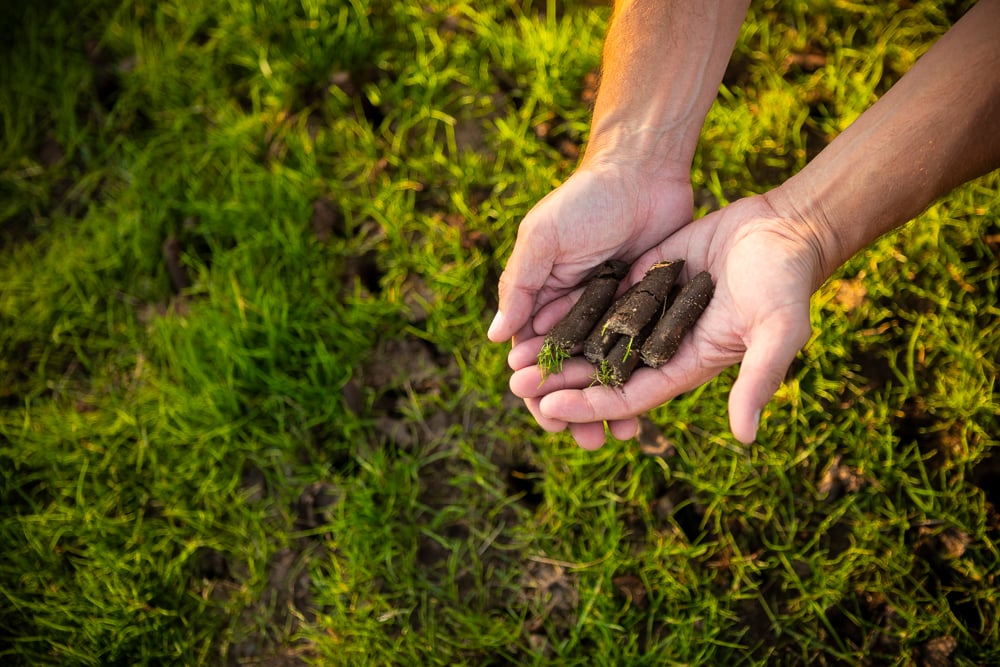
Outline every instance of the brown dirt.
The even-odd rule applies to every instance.
[[[601,265],[593,278],[588,281],[582,294],[564,318],[557,323],[547,335],[546,340],[549,344],[568,352],[584,341],[612,304],[620,282],[628,269],[627,263],[612,260]]]
[[[635,289],[614,303],[612,315],[604,325],[608,330],[636,338],[651,320],[659,314],[684,265],[683,259],[654,264],[646,273]]]
[[[656,368],[665,364],[674,356],[687,332],[693,327],[711,300],[714,290],[714,283],[709,273],[703,271],[697,274],[681,288],[680,292],[659,321],[643,345],[641,351],[642,360],[651,367]]]

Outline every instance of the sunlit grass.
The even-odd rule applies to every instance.
[[[743,447],[729,436],[725,402],[735,371],[653,412],[639,444],[612,442],[597,452],[580,451],[567,436],[544,434],[507,391],[506,349],[485,343],[499,271],[514,242],[518,219],[571,172],[587,132],[586,76],[597,68],[609,8],[588,3],[253,3],[236,0],[222,7],[180,1],[51,3],[17,9],[0,77],[0,657],[13,664],[265,664],[282,660],[328,664],[748,664],[908,662],[954,639],[953,664],[990,664],[1000,658],[996,492],[998,308],[996,173],[960,189],[847,263],[812,301],[813,336],[765,413],[758,443]],[[718,102],[710,113],[692,172],[700,212],[780,182],[855,118],[943,33],[958,8],[920,1],[908,7],[767,2],[753,7]],[[670,441],[666,458],[642,453],[654,435]]]

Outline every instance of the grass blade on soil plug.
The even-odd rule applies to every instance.
[[[685,334],[699,318],[709,302],[714,292],[714,286],[711,276],[708,272],[701,272],[693,277],[689,283],[684,286],[673,303],[660,320],[641,348],[642,362],[651,367],[656,368],[668,362],[676,352]]]
[[[564,360],[569,357],[571,350],[585,339],[613,302],[620,282],[629,268],[626,263],[614,259],[603,263],[594,278],[589,281],[580,297],[564,318],[555,325],[546,337],[538,358],[543,377],[560,371]]]
[[[537,363],[540,368],[543,382],[548,375],[559,373],[562,368],[563,362],[571,356],[570,352],[562,347],[553,344],[546,338],[539,353]]]
[[[612,315],[604,325],[602,333],[614,332],[633,337],[638,336],[644,327],[658,315],[684,264],[683,260],[661,262],[654,264],[637,285],[636,289],[615,303]]]

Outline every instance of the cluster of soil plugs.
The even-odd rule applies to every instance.
[[[655,263],[641,279],[616,300],[615,295],[629,267],[623,262],[611,260],[601,265],[592,279],[587,283],[581,296],[568,313],[546,336],[538,361],[543,377],[560,371],[563,362],[582,346],[583,356],[596,366],[595,379],[603,385],[617,386],[626,382],[640,363],[655,369],[668,362],[677,351],[683,338],[702,314],[714,292],[714,284],[708,272],[699,272],[684,286],[677,285],[684,259]]]

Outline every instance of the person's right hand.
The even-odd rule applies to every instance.
[[[596,159],[584,163],[565,183],[545,197],[529,212],[520,225],[515,246],[499,282],[499,311],[487,335],[492,341],[521,340],[545,334],[566,313],[582,291],[579,287],[596,267],[606,260],[617,259],[630,263],[691,220],[693,205],[688,166],[650,168],[639,161],[616,161]],[[550,431],[560,431],[568,427],[565,421],[544,418],[538,410],[538,400],[529,398],[524,402],[542,427]],[[638,422],[631,417],[608,423],[616,437],[627,439],[634,435]]]

